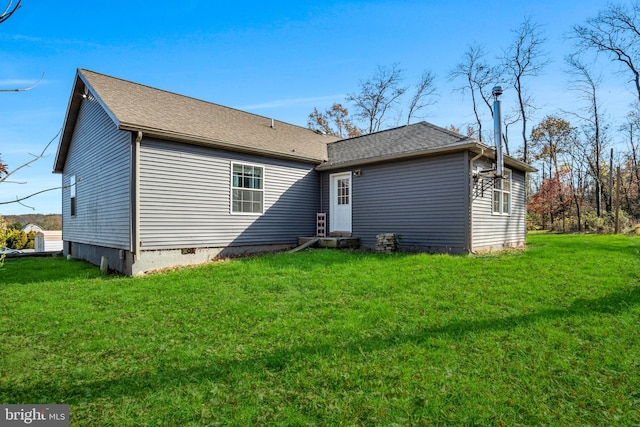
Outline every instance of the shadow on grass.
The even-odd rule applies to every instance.
[[[285,369],[292,361],[320,355],[328,357],[341,353],[359,354],[384,350],[408,343],[419,345],[441,337],[458,339],[468,334],[490,331],[506,331],[533,324],[541,320],[559,320],[598,314],[613,315],[627,311],[640,304],[640,286],[629,290],[621,291],[596,299],[577,299],[569,307],[543,310],[534,313],[487,320],[453,322],[440,327],[425,328],[412,333],[357,339],[344,344],[304,345],[275,351],[271,351],[241,359],[212,358],[203,363],[183,368],[168,365],[157,366],[155,370],[143,372],[134,372],[128,376],[113,379],[51,378],[26,385],[14,383],[0,388],[0,395],[5,403],[28,403],[49,402],[73,404],[82,404],[97,398],[115,399],[124,396],[140,396],[170,387],[207,381],[230,381],[254,373],[259,376],[266,370],[273,372]]]

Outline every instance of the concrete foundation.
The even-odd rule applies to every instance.
[[[179,249],[149,250],[141,251],[137,257],[128,250],[109,248],[73,242],[64,241],[64,256],[70,255],[75,258],[84,260],[98,266],[106,266],[109,271],[121,273],[127,275],[140,275],[150,271],[179,266],[194,265],[206,263],[216,259],[287,250],[294,246],[287,244],[227,247],[219,248],[195,248]]]

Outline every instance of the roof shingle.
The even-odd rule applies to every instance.
[[[112,117],[119,129],[133,131],[141,130],[147,135],[228,148],[319,163],[327,159],[326,144],[339,139],[331,136],[320,135],[309,129],[242,111],[139,84],[83,69],[79,69],[69,105],[65,127],[69,126],[72,130],[77,113],[71,110],[79,108],[80,102],[81,86],[86,86]],[[72,132],[64,132],[61,138],[61,145],[70,143]],[[58,154],[66,155],[66,150],[59,150]],[[57,158],[55,170],[60,166]]]
[[[327,144],[329,161],[322,167],[338,167],[345,164],[360,163],[382,160],[401,155],[422,154],[427,151],[444,148],[453,149],[478,142],[473,139],[425,122],[420,122],[413,124],[390,129],[346,140],[339,141]]]

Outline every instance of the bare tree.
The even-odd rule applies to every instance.
[[[389,67],[379,65],[373,75],[367,80],[360,82],[360,92],[355,94],[349,94],[345,100],[354,104],[356,111],[355,116],[367,123],[363,133],[371,133],[379,131],[384,126],[387,113],[395,107],[399,102],[401,96],[406,92],[407,88],[401,85],[404,79],[403,74],[404,70],[400,69],[398,64],[394,64]]]
[[[527,125],[530,113],[533,108],[531,98],[526,94],[525,85],[526,78],[539,76],[549,62],[541,47],[545,41],[540,26],[526,18],[514,32],[514,39],[511,45],[505,50],[502,62],[511,84],[517,93],[519,118],[522,124],[522,138],[523,142],[522,149],[523,161],[529,162],[528,144]]]
[[[626,123],[621,126],[620,130],[627,134],[627,150],[624,154],[623,163],[625,165],[626,181],[624,185],[625,211],[636,218],[640,218],[640,139],[637,134],[640,129],[640,114],[637,109],[628,114]]]
[[[621,63],[631,75],[637,92],[638,99],[640,102],[640,70],[637,65],[640,60],[640,5],[636,2],[632,2],[630,10],[622,5],[610,4],[595,17],[588,19],[585,25],[574,26],[573,33],[579,48],[589,49],[608,54],[613,60]]]
[[[434,85],[435,75],[432,71],[426,69],[415,86],[415,91],[411,99],[407,116],[407,125],[409,125],[413,117],[417,117],[420,118],[425,116],[418,116],[416,113],[420,110],[428,106],[435,104],[436,89]]]
[[[575,111],[571,113],[577,117],[585,123],[585,134],[587,138],[582,149],[577,155],[585,158],[590,159],[590,170],[596,186],[595,191],[596,207],[597,215],[601,217],[602,181],[602,173],[601,164],[603,151],[605,147],[603,133],[602,112],[598,97],[598,89],[601,82],[601,76],[595,76],[590,67],[581,61],[575,54],[566,58],[572,77],[569,88],[579,93],[579,98],[584,101],[586,105],[582,108],[583,114]]]
[[[477,44],[475,45],[469,45],[463,56],[462,62],[461,60],[450,73],[450,80],[461,79],[465,79],[465,84],[457,89],[459,91],[463,93],[470,93],[474,115],[476,120],[478,132],[478,140],[483,141],[482,124],[479,104],[481,99],[486,106],[493,118],[493,110],[491,102],[491,89],[497,82],[500,78],[498,68],[490,66],[485,60],[486,54],[484,48]]]
[[[506,154],[510,156],[509,133],[509,128],[514,125],[519,121],[520,116],[519,111],[515,110],[510,114],[505,114],[503,117],[503,123],[504,127],[503,132],[503,141],[505,148]]]

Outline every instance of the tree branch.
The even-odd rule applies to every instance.
[[[18,203],[24,206],[29,207],[32,209],[35,209],[31,207],[23,204],[21,202],[32,197],[43,193],[60,189],[66,189],[71,187],[76,184],[72,184],[74,185],[69,185],[57,187],[55,187],[43,190],[36,192],[24,197],[20,198],[17,197],[16,200],[0,202],[0,205],[12,204],[13,203]]]
[[[60,129],[56,135],[50,140],[39,155],[31,155],[35,157],[31,160],[25,163],[13,170],[8,172],[4,177],[0,178],[0,183],[4,182],[11,176],[20,170],[28,166],[41,158],[45,157],[45,153],[54,140],[60,135],[62,129]]]
[[[9,19],[20,7],[21,5],[21,0],[18,0],[18,1],[15,6],[11,10],[11,6],[13,2],[13,1],[10,0],[4,11],[0,14],[0,23],[2,23]]]
[[[20,92],[27,91],[31,90],[39,85],[43,80],[45,76],[45,75],[44,71],[40,79],[34,84],[30,86],[21,88],[7,89],[0,89],[0,92]]]

